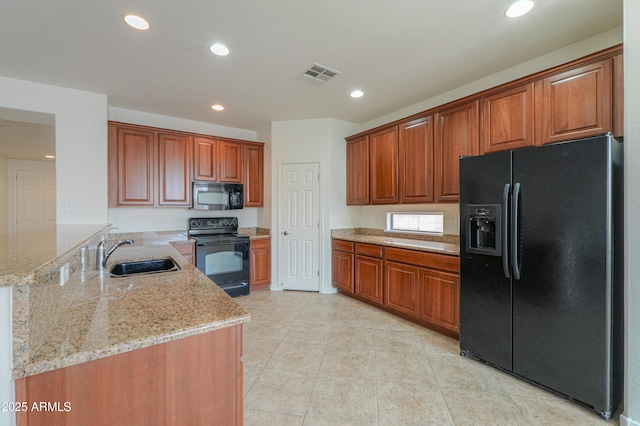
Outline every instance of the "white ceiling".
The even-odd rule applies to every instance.
[[[311,0],[210,1],[188,0],[87,1],[83,0],[3,0],[0,5],[0,75],[105,94],[112,106],[257,131],[271,121],[331,117],[357,123],[363,123],[570,44],[622,25],[622,0],[539,0],[531,13],[515,20],[503,17],[510,0]],[[316,87],[295,78],[315,61],[342,73],[322,87]],[[137,13],[149,19],[152,29],[143,33],[127,27],[121,19],[125,13]],[[224,42],[232,52],[226,57],[213,56],[208,49],[213,42]],[[357,87],[366,93],[361,99],[351,99],[348,93]],[[219,114],[209,108],[212,103],[222,103],[227,109]]]

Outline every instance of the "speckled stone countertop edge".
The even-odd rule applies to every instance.
[[[110,224],[106,224],[102,225],[98,225],[103,228],[90,234],[83,240],[66,250],[62,253],[50,259],[39,266],[28,272],[5,275],[0,277],[0,287],[17,286],[30,284],[36,282],[38,276],[44,272],[52,269],[60,263],[64,263],[67,259],[71,258],[78,249],[86,245],[91,241],[110,227]]]
[[[250,321],[251,317],[249,313],[248,315],[198,327],[180,331],[169,335],[161,336],[153,336],[148,338],[136,340],[103,349],[89,351],[79,352],[69,356],[52,360],[30,363],[23,365],[14,365],[11,377],[15,380],[42,373],[72,366],[108,357],[173,341],[188,337],[242,324]]]
[[[332,230],[331,237],[334,239],[379,245],[390,247],[401,248],[455,256],[459,256],[458,236],[450,236],[446,235],[442,237],[434,236],[429,236],[423,239],[417,238],[402,238],[395,236],[387,235],[381,230],[370,230],[366,229],[361,233],[359,228],[347,229]]]
[[[238,234],[248,236],[252,239],[265,239],[271,237],[270,229],[257,227],[250,228],[238,228]]]

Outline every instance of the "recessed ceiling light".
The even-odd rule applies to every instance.
[[[127,24],[133,28],[140,30],[148,30],[150,27],[149,23],[143,18],[139,16],[131,14],[124,16],[124,20]]]
[[[221,44],[214,44],[210,46],[210,48],[211,52],[217,55],[221,56],[225,56],[229,54],[229,49],[225,46]]]
[[[507,17],[513,18],[521,16],[529,12],[534,6],[534,2],[531,0],[517,0],[511,5],[505,13]]]
[[[216,111],[223,111],[224,109],[223,105],[215,104],[211,106],[212,109]]]
[[[45,155],[45,158],[52,159],[56,158],[55,157],[54,155]]]
[[[363,96],[365,94],[362,91],[358,90],[353,90],[355,91],[351,92],[350,96],[354,98],[359,98]]]

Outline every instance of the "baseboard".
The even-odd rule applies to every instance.
[[[620,418],[620,426],[640,426],[640,422],[635,421],[626,417],[623,415],[621,415]]]

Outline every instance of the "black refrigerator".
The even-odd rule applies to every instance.
[[[480,360],[593,409],[603,418],[609,419],[618,407],[622,388],[623,348],[623,213],[622,144],[610,135],[606,135],[533,148],[526,148],[460,159],[460,346],[462,355]]]

